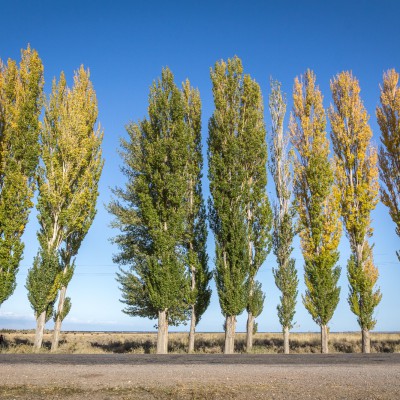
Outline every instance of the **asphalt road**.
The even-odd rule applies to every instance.
[[[90,355],[82,354],[0,354],[0,364],[7,364],[11,365],[22,364],[47,364],[70,365],[155,365],[159,364],[178,365],[204,365],[208,364],[213,365],[217,364],[224,365],[269,365],[273,366],[284,365],[356,365],[360,366],[365,365],[400,365],[400,353],[350,354],[336,353],[327,355],[319,354],[292,354],[288,355],[278,354],[241,354],[227,355],[217,354],[213,355],[209,354],[200,355],[176,354],[161,355],[141,354],[130,355],[128,354],[114,354],[104,355],[94,354]]]

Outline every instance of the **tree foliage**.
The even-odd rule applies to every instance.
[[[337,285],[340,274],[340,267],[336,265],[339,257],[338,247],[341,235],[340,212],[339,206],[338,191],[334,184],[334,170],[329,158],[329,143],[326,132],[326,119],[322,95],[316,83],[315,74],[308,69],[303,79],[295,79],[293,94],[293,100],[294,104],[290,122],[290,130],[292,143],[296,150],[298,156],[295,162],[295,176],[294,189],[299,220],[301,245],[305,263],[305,281],[307,289],[303,299],[303,303],[315,322],[321,326],[327,325],[333,315],[339,300],[340,289]]]
[[[35,189],[34,179],[38,162],[39,152],[38,136],[39,132],[39,117],[42,105],[43,75],[43,66],[37,52],[29,48],[22,50],[19,68],[15,61],[9,59],[6,65],[0,59],[0,305],[13,293],[16,286],[16,278],[24,247],[21,238],[28,220],[30,210],[33,205],[31,200]]]
[[[52,317],[54,305],[58,294],[61,266],[57,251],[44,249],[41,248],[34,260],[33,266],[28,272],[26,287],[28,294],[28,298],[37,319],[42,313],[46,313],[46,322]]]
[[[380,147],[378,159],[379,159],[379,169],[381,181],[385,184],[380,189],[382,203],[389,208],[389,212],[392,219],[396,225],[396,234],[400,236],[400,142],[400,89],[398,85],[399,79],[399,74],[393,69],[386,72],[383,76],[383,85],[381,89],[380,101],[381,105],[377,107],[376,112],[378,122],[382,134],[381,141],[383,145]],[[400,252],[396,253],[400,261]]]
[[[294,217],[295,212],[291,202],[292,176],[292,165],[293,159],[292,155],[288,153],[289,135],[285,136],[283,126],[284,118],[286,111],[286,101],[279,82],[275,81],[271,81],[271,93],[269,99],[269,106],[272,122],[271,140],[270,149],[271,158],[269,164],[269,168],[274,180],[277,200],[273,208],[273,223],[272,248],[278,264],[277,268],[273,268],[273,272],[276,285],[281,292],[280,303],[277,307],[279,320],[283,329],[286,327],[290,329],[293,327],[293,320],[295,312],[296,300],[298,293],[298,281],[297,272],[295,266],[295,260],[290,256],[293,249],[292,245],[295,234]]]
[[[54,278],[57,289],[66,288],[74,273],[74,263],[73,258],[77,253],[82,242],[92,223],[96,213],[96,202],[98,195],[98,183],[103,165],[101,154],[102,133],[100,127],[95,128],[98,113],[96,96],[90,78],[90,73],[81,66],[74,76],[74,84],[72,89],[68,89],[63,72],[57,84],[54,79],[51,96],[46,104],[43,127],[40,136],[41,156],[42,160],[38,175],[38,219],[40,227],[38,234],[40,249],[39,254],[57,254],[59,261],[58,273]],[[39,275],[50,276],[50,271],[42,270],[49,267],[50,263],[42,261],[48,259],[40,256],[41,261],[36,263],[30,273],[30,279],[40,279]],[[46,290],[54,291],[52,286],[39,287],[27,284],[28,289],[41,291],[44,298],[50,299],[50,293],[46,294]],[[69,300],[66,307],[58,310],[55,316],[65,317],[71,304]],[[29,299],[34,298],[37,294],[29,292]]]
[[[357,79],[349,72],[341,72],[331,82],[331,87],[334,104],[330,109],[329,114],[332,129],[331,136],[335,154],[336,174],[337,185],[341,188],[340,195],[341,213],[352,253],[348,263],[348,277],[350,286],[349,303],[352,311],[357,315],[360,326],[364,329],[372,330],[376,322],[373,317],[373,313],[381,298],[380,291],[373,289],[378,278],[378,271],[373,262],[372,248],[368,242],[368,238],[372,236],[371,219],[371,212],[377,204],[379,187],[378,180],[377,152],[370,144],[372,133],[368,123],[369,117],[360,97],[360,89]]]
[[[116,217],[113,226],[120,229],[121,233],[114,238],[114,242],[119,246],[120,251],[113,259],[122,266],[127,265],[131,268],[127,271],[122,269],[118,276],[122,292],[122,302],[126,305],[124,312],[130,315],[156,319],[159,311],[167,311],[168,323],[175,324],[184,321],[187,317],[190,294],[190,282],[187,269],[189,229],[187,224],[188,202],[188,182],[189,170],[195,168],[189,162],[190,150],[193,145],[193,133],[187,121],[187,104],[181,91],[175,84],[172,72],[167,68],[162,71],[161,79],[153,83],[149,97],[149,118],[129,125],[127,129],[130,140],[121,140],[121,153],[124,163],[122,170],[127,179],[126,187],[114,189],[116,199],[109,204],[109,211]],[[201,241],[201,231],[198,237],[200,247]],[[203,229],[200,223],[199,230]]]
[[[216,263],[215,276],[221,309],[225,316],[237,316],[247,307],[252,307],[249,303],[254,286],[254,279],[257,272],[269,251],[271,216],[270,206],[265,190],[267,179],[266,175],[267,149],[265,141],[265,130],[261,92],[258,84],[248,75],[243,73],[243,68],[240,59],[236,57],[227,61],[217,62],[211,73],[215,110],[209,122],[208,152],[210,189],[212,197],[209,202],[211,228],[214,232],[216,247]]]
[[[264,307],[265,295],[263,291],[262,290],[262,286],[260,282],[254,279],[252,287],[250,292],[249,290],[249,296],[247,308],[248,312],[255,318],[257,318],[262,312]]]
[[[200,321],[201,317],[208,307],[210,301],[211,293],[209,286],[212,275],[208,267],[208,256],[206,250],[207,233],[206,216],[201,180],[203,163],[201,137],[201,103],[199,91],[194,89],[190,86],[190,82],[187,79],[182,88],[182,95],[184,103],[184,121],[188,131],[188,157],[186,170],[187,190],[187,213],[185,222],[186,228],[184,235],[184,239],[186,248],[187,268],[191,281],[191,291],[188,299],[188,303],[193,306],[193,310],[196,324]]]

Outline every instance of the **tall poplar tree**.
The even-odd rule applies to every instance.
[[[374,264],[372,250],[368,240],[372,235],[371,219],[370,214],[377,204],[379,187],[378,180],[377,152],[370,144],[372,133],[368,123],[369,117],[360,97],[360,89],[357,79],[349,72],[341,72],[331,82],[331,88],[334,104],[329,111],[331,126],[331,135],[335,156],[337,185],[341,188],[341,213],[352,253],[347,265],[350,288],[350,292],[348,300],[352,311],[357,317],[358,322],[362,330],[362,350],[366,353],[370,353],[370,340],[369,331],[374,328],[376,321],[373,317],[374,310],[381,300],[380,291],[374,289],[378,276],[378,271]]]
[[[40,123],[39,118],[42,106],[43,94],[43,66],[37,52],[29,47],[21,52],[21,60],[19,67],[14,60],[8,60],[7,65],[0,60],[0,305],[12,295],[16,286],[16,276],[22,256],[24,247],[21,238],[28,220],[30,210],[33,205],[31,200],[35,189],[34,180],[39,157],[39,148],[38,139]]]
[[[383,85],[381,89],[380,101],[381,105],[377,107],[376,112],[378,122],[382,134],[381,141],[383,145],[380,147],[378,159],[379,163],[380,178],[384,185],[380,187],[381,199],[384,205],[389,208],[389,212],[392,219],[396,226],[396,234],[400,236],[400,140],[400,89],[398,85],[399,81],[399,74],[393,69],[386,72],[383,76]],[[400,250],[397,255],[400,262]]]
[[[208,256],[206,250],[207,233],[206,218],[206,213],[202,191],[202,181],[201,183],[203,162],[201,139],[201,103],[199,91],[192,88],[188,80],[183,84],[182,93],[184,104],[184,120],[188,130],[188,164],[186,168],[187,192],[186,197],[188,201],[187,206],[185,241],[187,256],[188,271],[191,282],[191,291],[188,301],[190,308],[190,324],[188,352],[194,352],[195,336],[195,328],[209,305],[211,295],[211,291],[209,285],[212,275],[208,268]]]
[[[254,314],[259,314],[262,309],[263,295],[255,277],[269,250],[271,218],[271,211],[265,190],[266,178],[267,148],[265,138],[262,98],[259,85],[243,72],[241,60],[235,57],[226,61],[217,62],[211,73],[215,110],[209,122],[208,152],[210,191],[212,197],[209,202],[210,214],[210,224],[215,236],[216,256],[215,278],[222,312],[226,319],[225,346],[224,353],[233,353],[236,318],[246,307],[248,311],[247,338],[247,349],[251,348],[251,337],[254,321]]]
[[[328,353],[328,324],[331,319],[339,301],[340,289],[337,285],[340,274],[340,268],[336,265],[339,258],[338,246],[341,238],[341,230],[338,191],[334,183],[334,170],[329,158],[329,144],[326,131],[326,119],[322,95],[316,83],[315,73],[307,69],[303,80],[295,79],[293,94],[293,100],[294,104],[289,127],[293,146],[297,151],[298,156],[295,162],[295,175],[294,188],[299,218],[301,244],[305,265],[305,281],[307,289],[303,299],[303,303],[315,322],[321,327],[321,353]]]
[[[91,82],[89,73],[82,65],[74,76],[74,84],[71,90],[67,87],[65,77],[62,72],[58,84],[54,81],[51,95],[46,107],[43,127],[40,137],[42,164],[39,169],[38,186],[39,191],[37,208],[40,227],[38,234],[40,249],[33,268],[29,272],[27,284],[30,300],[41,296],[40,309],[31,300],[37,319],[36,337],[34,346],[37,351],[41,347],[44,325],[58,294],[59,298],[57,310],[54,315],[55,324],[52,345],[52,350],[56,350],[62,321],[69,311],[71,306],[70,299],[66,297],[66,290],[74,271],[74,258],[95,217],[98,192],[98,185],[103,165],[101,154],[101,145],[103,134],[99,126],[95,128],[98,112],[96,95]],[[41,287],[37,282],[42,282],[45,276],[49,285]],[[51,284],[50,275],[54,278]],[[44,304],[47,298],[48,304]]]
[[[293,327],[293,322],[298,292],[298,279],[294,260],[291,256],[293,239],[296,233],[294,222],[295,211],[291,199],[291,194],[293,179],[293,155],[288,152],[289,135],[285,135],[283,126],[286,109],[286,99],[281,90],[281,84],[276,81],[271,81],[271,93],[269,97],[269,107],[272,123],[269,167],[274,180],[277,200],[273,208],[273,229],[272,240],[273,252],[276,257],[278,266],[273,271],[276,285],[281,292],[280,303],[277,307],[279,320],[282,327],[284,339],[284,353],[289,355],[289,332]]]
[[[193,137],[190,125],[186,123],[187,113],[187,105],[181,92],[174,82],[173,73],[167,68],[162,71],[161,78],[151,86],[149,98],[148,118],[128,126],[129,140],[122,140],[121,143],[124,166],[122,170],[128,180],[125,188],[118,188],[113,191],[117,199],[110,203],[109,210],[116,217],[113,225],[123,231],[113,241],[119,246],[120,252],[113,259],[121,265],[129,265],[129,270],[121,270],[118,277],[122,292],[122,302],[126,304],[124,312],[130,315],[145,317],[158,320],[157,353],[168,353],[168,326],[185,321],[189,317],[188,300],[191,294],[191,282],[187,269],[188,260],[187,247],[191,237],[188,233],[187,219],[188,211],[188,177],[193,165],[189,160]]]

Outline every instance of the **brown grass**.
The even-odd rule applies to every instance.
[[[156,333],[100,332],[62,332],[58,353],[71,354],[95,354],[118,353],[147,354],[155,353],[156,347]],[[0,331],[3,337],[3,342],[0,346],[0,353],[31,353],[34,336],[34,331],[5,331]],[[344,353],[361,352],[361,334],[357,332],[348,332],[344,333],[331,333],[329,346],[332,353]],[[320,333],[291,333],[290,349],[292,353],[320,353]],[[282,353],[283,339],[281,333],[256,333],[254,337],[253,353],[261,354],[276,353]],[[212,353],[222,353],[224,342],[224,333],[196,333],[195,352],[199,354]],[[400,333],[373,333],[371,335],[371,352],[400,352]],[[187,352],[188,338],[186,333],[169,333],[169,353],[183,353]],[[237,333],[236,338],[235,351],[239,353],[245,352],[245,333]],[[42,353],[49,352],[51,343],[51,331],[45,331]]]

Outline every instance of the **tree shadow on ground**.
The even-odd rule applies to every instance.
[[[205,339],[201,337],[197,338],[196,336],[195,341],[195,352],[198,353],[219,353],[223,352],[224,348],[224,339],[216,338],[209,339]]]
[[[154,342],[150,340],[144,341],[111,341],[106,343],[96,342],[90,342],[90,345],[95,348],[100,348],[106,352],[115,353],[141,353],[148,354],[152,353],[155,346]]]

